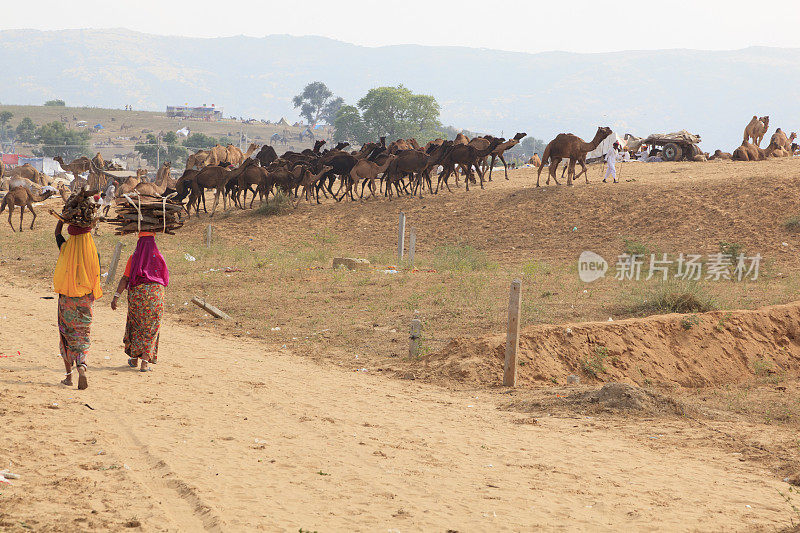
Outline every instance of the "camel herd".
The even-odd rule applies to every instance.
[[[731,159],[737,161],[762,161],[770,157],[791,157],[797,150],[797,145],[792,143],[798,135],[793,131],[788,138],[781,128],[777,128],[774,134],[770,138],[770,142],[765,150],[759,147],[768,130],[769,126],[769,116],[753,117],[745,128],[742,143],[732,154],[721,153],[718,149],[715,155],[722,159]]]
[[[458,180],[458,171],[464,174],[467,191],[476,174],[483,188],[487,171],[490,182],[494,160],[499,159],[507,169],[504,152],[517,145],[526,134],[520,133],[508,140],[491,136],[483,136],[469,139],[460,133],[453,141],[438,139],[421,146],[413,139],[399,139],[388,144],[385,138],[363,145],[359,150],[347,151],[348,143],[340,143],[331,150],[323,150],[326,141],[317,141],[313,148],[298,152],[287,151],[279,157],[271,145],[264,145],[253,158],[246,157],[256,149],[253,144],[240,163],[216,159],[207,152],[190,155],[184,173],[176,182],[177,199],[182,200],[188,197],[187,210],[193,208],[197,214],[206,189],[214,191],[213,216],[221,196],[226,210],[228,201],[244,209],[249,191],[251,208],[257,194],[262,201],[279,190],[297,199],[302,195],[306,200],[320,202],[320,195],[340,201],[347,196],[354,201],[357,193],[362,200],[367,188],[371,199],[380,191],[386,196],[410,194],[422,196],[426,185],[430,194],[436,194],[442,185],[450,191],[449,179],[452,175]],[[431,173],[440,168],[435,190]]]
[[[320,195],[340,201],[346,197],[364,199],[365,190],[371,199],[380,193],[388,197],[407,195],[423,197],[426,185],[429,193],[436,194],[442,186],[450,191],[450,179],[463,175],[466,190],[479,182],[482,189],[491,179],[495,160],[500,159],[508,180],[505,152],[518,144],[527,134],[519,133],[509,140],[488,135],[469,138],[459,133],[454,140],[436,139],[421,147],[415,139],[399,139],[388,144],[383,136],[376,142],[367,143],[357,150],[346,150],[350,143],[340,143],[330,150],[324,149],[325,141],[317,141],[313,148],[298,152],[288,151],[279,156],[271,145],[251,144],[245,153],[233,145],[218,145],[189,155],[182,175],[176,180],[171,177],[171,164],[168,160],[158,169],[154,183],[147,180],[147,172],[141,168],[134,176],[121,178],[111,172],[122,169],[106,161],[97,153],[94,158],[80,157],[67,164],[59,157],[54,158],[62,168],[75,176],[71,183],[63,178],[50,178],[27,163],[9,170],[0,161],[0,189],[9,191],[0,202],[0,213],[9,209],[8,223],[15,230],[11,218],[15,207],[21,207],[19,228],[22,232],[24,211],[28,209],[33,214],[32,229],[36,218],[32,205],[58,193],[66,201],[70,193],[82,187],[104,191],[105,213],[113,200],[122,201],[124,195],[136,194],[157,196],[174,193],[176,200],[186,201],[186,210],[199,214],[200,204],[205,208],[205,192],[211,190],[214,194],[212,217],[222,196],[224,210],[229,204],[241,208],[252,207],[257,195],[262,202],[279,191],[299,202],[300,198],[320,204]],[[528,162],[538,167],[536,187],[544,167],[549,166],[546,184],[552,179],[559,185],[556,174],[561,161],[568,160],[562,174],[569,186],[583,174],[588,184],[586,157],[613,133],[609,127],[598,127],[592,141],[586,142],[571,133],[558,134],[546,147],[540,160],[537,154]],[[771,135],[767,149],[759,146],[768,133],[769,116],[755,117],[745,127],[742,144],[730,154],[718,150],[712,155],[704,154],[704,160],[760,161],[772,157],[790,157],[798,150],[794,131],[788,136],[779,128]],[[582,168],[576,175],[576,165]]]

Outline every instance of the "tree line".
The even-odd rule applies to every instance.
[[[294,97],[293,102],[300,115],[313,125],[322,120],[334,127],[333,141],[360,144],[373,141],[385,135],[389,141],[414,137],[421,145],[438,138],[453,139],[459,132],[471,138],[478,134],[449,126],[443,126],[439,120],[441,108],[434,96],[415,93],[403,85],[372,88],[354,105],[347,105],[342,98],[336,96],[323,82],[315,81],[307,85],[300,94]],[[535,153],[542,154],[546,143],[529,135],[510,151],[511,156],[523,163]]]

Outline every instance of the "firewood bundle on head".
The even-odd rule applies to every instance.
[[[60,215],[52,209],[49,211],[62,221],[71,225],[86,227],[92,227],[100,217],[98,212],[99,208],[99,204],[95,202],[94,197],[99,191],[82,189],[73,194],[67,199]]]
[[[152,232],[162,232],[173,235],[175,230],[183,226],[183,205],[168,198],[145,195],[133,195],[129,197],[123,197],[123,202],[116,207],[116,218],[107,220],[110,224],[116,226],[116,235],[122,235],[143,231]]]

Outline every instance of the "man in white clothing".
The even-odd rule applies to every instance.
[[[619,158],[618,152],[619,146],[619,142],[614,142],[605,155],[606,164],[607,164],[606,172],[604,176],[603,182],[606,182],[607,177],[610,175],[613,179],[613,183],[617,183],[617,179],[616,175],[615,164]]]

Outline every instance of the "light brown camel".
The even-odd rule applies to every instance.
[[[162,184],[165,179],[170,177],[171,165],[171,161],[165,161],[160,169],[159,168],[156,174],[156,183]]]
[[[771,143],[766,149],[762,149],[756,145],[748,142],[743,142],[743,144],[734,151],[731,158],[736,161],[762,161],[770,157],[775,150],[779,148],[777,145]]]
[[[92,166],[91,160],[84,156],[81,157],[74,160],[67,165],[60,156],[55,156],[54,160],[59,163],[62,168],[67,172],[72,173],[75,178],[78,178],[81,173],[89,171]]]
[[[378,176],[386,171],[392,161],[398,157],[392,154],[387,157],[382,165],[363,159],[358,161],[353,167],[350,172],[350,179],[348,183],[348,188],[347,192],[350,192],[354,187],[357,191],[358,182],[362,180],[367,180],[368,185],[371,192],[370,197],[374,197],[376,190],[374,181]],[[363,199],[363,186],[362,188],[361,198]]]
[[[62,183],[60,183],[56,189],[64,202],[66,204],[67,201],[71,194],[70,190]]]
[[[528,164],[538,167],[541,165],[541,160],[538,155],[539,154],[535,154],[528,160]]]
[[[520,140],[526,136],[526,133],[517,133],[513,138],[498,145],[491,153],[491,160],[489,164],[489,181],[491,181],[492,171],[496,159],[499,158],[504,165],[505,179],[508,180],[507,168],[507,164],[503,156],[504,152],[519,144]]]
[[[719,149],[718,149],[708,158],[711,160],[729,160],[732,158],[732,154],[724,152],[723,152]]]
[[[769,123],[769,116],[760,117],[754,116],[745,128],[743,139],[743,145],[751,141],[756,145],[760,147],[760,143],[768,129]]]
[[[258,147],[258,145],[251,143],[245,153],[244,153],[237,147],[231,144],[226,145],[227,157],[227,161],[232,166],[237,167],[255,151]]]
[[[609,127],[598,127],[597,131],[591,142],[587,143],[573,134],[559,134],[545,148],[537,174],[537,188],[540,184],[539,180],[541,172],[545,164],[549,162],[549,171],[546,183],[548,185],[551,178],[558,184],[556,177],[556,170],[562,159],[570,158],[570,171],[567,178],[567,185],[572,185],[573,179],[577,179],[581,174],[585,174],[586,183],[588,184],[588,173],[585,161],[586,154],[593,150],[606,138],[613,132]],[[582,165],[582,172],[573,178],[575,161]]]
[[[199,169],[203,167],[206,160],[209,156],[210,152],[206,150],[198,150],[197,152],[188,156],[186,163],[186,169]]]
[[[43,186],[50,185],[52,179],[40,172],[30,164],[26,163],[26,164],[15,167],[8,172],[8,178],[22,178],[27,179],[35,183],[39,186]]]
[[[107,170],[108,163],[107,165],[107,163],[102,156],[100,152],[97,152],[95,156],[92,158],[92,162],[98,169]]]
[[[43,201],[55,194],[55,190],[49,190],[38,197],[25,187],[13,187],[0,202],[0,213],[2,213],[7,207],[9,211],[8,222],[14,232],[15,230],[12,221],[12,217],[15,206],[21,207],[20,218],[20,232],[23,232],[23,219],[26,206],[33,216],[30,229],[33,230],[35,221],[37,216],[33,208],[33,203]]]
[[[458,133],[455,138],[453,142],[454,145],[461,145],[461,144],[465,145],[470,143],[470,140],[462,133]],[[477,148],[480,149],[482,148]]]
[[[776,132],[772,135],[770,140],[770,144],[775,144],[779,147],[785,151],[787,156],[790,155],[791,147],[793,141],[797,138],[797,134],[793,131],[788,138],[781,128],[777,128]],[[773,152],[773,157],[775,154]]]

